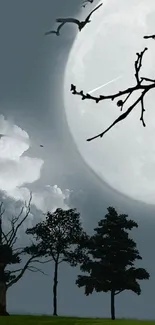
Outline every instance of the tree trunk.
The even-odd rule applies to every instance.
[[[58,276],[58,262],[55,262],[54,278],[53,291],[53,315],[56,316],[57,316],[57,292]]]
[[[114,320],[115,320],[115,299],[114,301],[115,297],[115,291],[113,290],[111,290],[111,319]]]
[[[5,282],[0,281],[0,316],[7,316],[9,315],[7,311],[6,310],[6,286]]]

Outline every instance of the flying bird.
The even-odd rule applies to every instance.
[[[84,7],[89,3],[91,3],[92,4],[94,0],[85,0],[83,3],[83,7]]]
[[[52,34],[56,34],[58,37],[60,34],[60,30],[64,24],[65,23],[63,23],[59,25],[57,29],[58,30],[52,30],[45,33],[45,36]]]
[[[155,35],[147,35],[149,36],[145,36],[142,38],[147,39],[151,38],[155,40]]]
[[[86,17],[85,21],[79,21],[78,19],[72,18],[60,18],[56,19],[56,22],[65,23],[74,23],[78,25],[79,31],[80,31],[84,28],[86,24],[91,22],[90,18],[93,12],[97,10],[98,8],[102,6],[103,3],[101,3],[101,4],[96,7],[96,8],[92,10],[88,16]]]
[[[40,147],[44,147],[41,143],[40,146]]]

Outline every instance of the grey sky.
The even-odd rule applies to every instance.
[[[1,41],[0,62],[0,85],[1,89],[0,106],[0,114],[5,117],[0,117],[0,126],[7,135],[1,144],[2,148],[0,159],[0,186],[1,194],[5,189],[6,197],[5,202],[8,206],[9,212],[14,203],[13,198],[26,197],[30,188],[35,194],[35,203],[37,208],[42,195],[44,199],[40,208],[44,209],[46,203],[51,209],[58,205],[63,207],[66,203],[70,206],[76,207],[81,213],[85,227],[90,232],[95,225],[97,221],[103,217],[109,205],[113,205],[120,212],[128,213],[133,218],[139,222],[139,228],[133,234],[137,240],[140,252],[144,258],[141,265],[147,268],[151,275],[151,280],[142,284],[142,295],[138,297],[130,293],[121,294],[117,301],[117,313],[119,317],[155,318],[154,309],[155,266],[153,253],[155,241],[154,237],[155,211],[154,207],[137,202],[117,193],[99,179],[83,161],[72,139],[66,120],[63,93],[63,76],[67,59],[76,34],[75,26],[66,26],[60,37],[44,37],[44,33],[54,26],[55,17],[78,15],[80,8],[80,1],[66,0],[26,0],[0,0],[0,37]],[[93,316],[104,317],[109,316],[110,298],[108,294],[94,294],[89,297],[85,297],[82,289],[78,289],[75,285],[77,270],[63,265],[60,270],[58,313],[65,315]],[[45,313],[52,313],[52,264],[45,268],[49,276],[27,273],[20,282],[8,291],[8,308],[10,312]],[[73,190],[67,199],[66,189]],[[13,160],[13,154],[12,145],[15,149],[16,155]],[[33,164],[35,159],[36,168],[34,173]],[[23,176],[22,168],[27,171]],[[17,170],[16,179],[12,178]],[[40,144],[44,144],[44,148],[39,148]],[[5,179],[4,175],[9,175],[9,179]],[[10,178],[10,186],[5,187],[9,182]],[[7,166],[5,160],[8,157]],[[7,147],[8,151],[2,150]],[[52,186],[47,188],[46,184]]]

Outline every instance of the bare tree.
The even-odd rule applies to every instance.
[[[87,93],[86,92],[85,94],[83,90],[78,91],[75,85],[71,84],[71,89],[70,89],[73,95],[77,95],[81,96],[82,101],[83,100],[87,99],[95,101],[97,103],[104,100],[110,100],[115,101],[113,100],[117,99],[117,106],[120,107],[120,111],[122,111],[124,107],[124,104],[127,103],[128,99],[133,93],[137,93],[140,89],[141,92],[138,98],[128,107],[127,108],[125,112],[121,114],[120,115],[109,127],[102,132],[94,136],[87,139],[87,141],[91,141],[97,138],[102,138],[104,134],[108,132],[113,126],[122,121],[130,114],[135,107],[139,104],[141,105],[141,109],[140,120],[144,128],[146,125],[144,121],[144,114],[145,110],[144,105],[144,99],[146,95],[151,89],[155,88],[155,79],[151,79],[147,77],[140,76],[140,71],[142,66],[142,62],[144,54],[148,49],[149,48],[145,47],[144,50],[139,53],[136,53],[137,57],[134,64],[135,72],[135,79],[136,83],[135,86],[132,86],[128,88],[115,93],[109,95],[105,95],[93,96]],[[150,35],[152,36],[145,36],[145,38],[153,38],[154,40],[154,35]]]
[[[0,205],[0,315],[9,315],[6,309],[6,294],[8,289],[14,284],[21,279],[27,269],[28,270],[34,272],[39,271],[43,273],[42,271],[32,264],[32,262],[40,262],[35,258],[39,255],[35,253],[35,248],[32,255],[27,259],[22,267],[13,270],[7,269],[12,265],[16,265],[22,262],[22,257],[27,254],[29,254],[28,247],[16,247],[16,243],[18,238],[17,235],[20,228],[29,215],[31,206],[32,194],[31,195],[28,204],[25,202],[24,206],[22,207],[18,216],[14,216],[9,220],[11,228],[6,233],[3,228],[3,218],[5,211],[3,205],[3,201]],[[25,209],[25,214],[24,212]]]

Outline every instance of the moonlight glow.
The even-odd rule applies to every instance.
[[[136,52],[142,51],[146,45],[148,49],[144,56],[143,67],[141,71],[141,75],[149,78],[155,78],[155,41],[142,39],[144,35],[155,33],[155,0],[116,0],[109,0],[93,15],[92,22],[85,27],[81,33],[78,33],[69,57],[65,73],[64,92],[67,120],[73,137],[82,156],[89,166],[106,182],[116,190],[132,198],[143,201],[147,203],[155,203],[155,91],[153,90],[146,96],[145,103],[146,110],[145,115],[146,128],[142,127],[140,120],[140,106],[137,106],[131,115],[124,121],[116,126],[111,130],[101,139],[97,139],[91,142],[86,142],[86,139],[102,131],[108,126],[119,116],[120,112],[115,102],[105,101],[95,104],[95,102],[89,100],[81,101],[80,97],[72,95],[70,91],[70,83],[76,84],[77,89],[82,89],[86,92],[99,86],[110,80],[122,75],[123,77],[99,90],[94,94],[109,94],[126,88],[135,84],[134,71],[134,62],[136,58]],[[133,102],[133,95],[129,103]]]

